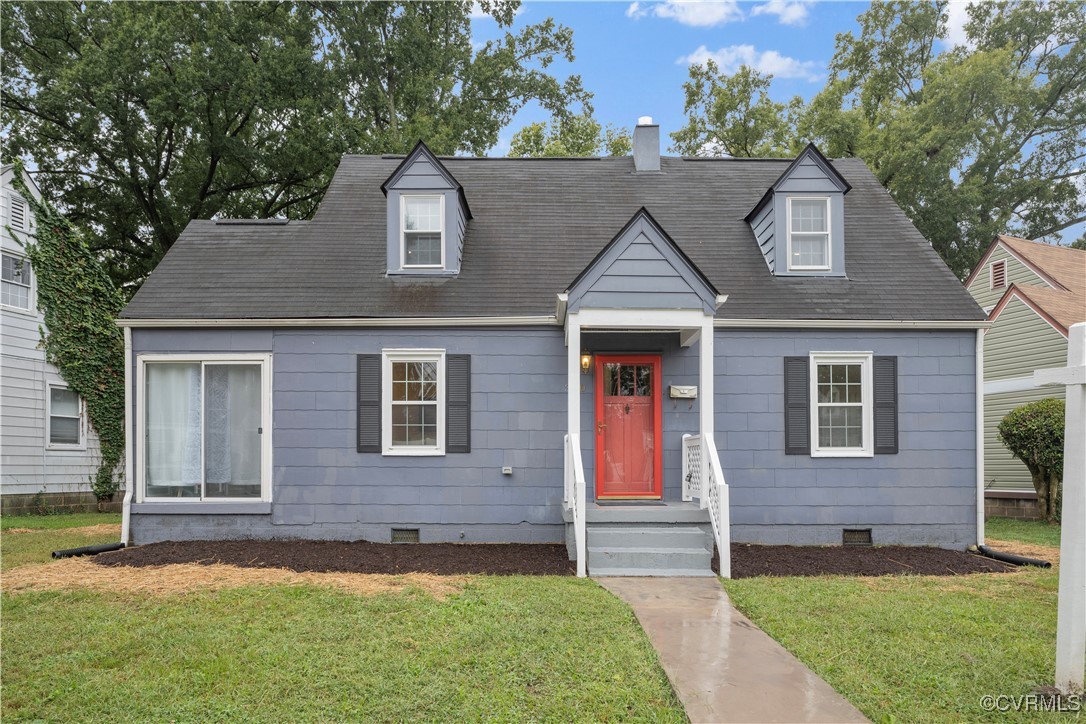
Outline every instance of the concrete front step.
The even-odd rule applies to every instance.
[[[688,578],[699,577],[715,577],[715,573],[710,569],[678,569],[662,570],[651,568],[605,568],[593,567],[590,571],[591,577],[684,577]]]
[[[610,525],[589,525],[586,530],[588,546],[596,548],[625,548],[629,547],[665,549],[684,548],[708,548],[712,543],[711,534],[696,526],[676,526],[672,525],[650,526],[640,526],[608,524]]]
[[[590,547],[588,549],[588,567],[591,575],[687,575],[678,571],[701,571],[711,575],[711,553],[703,547],[691,548],[629,547]]]

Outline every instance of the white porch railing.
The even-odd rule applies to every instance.
[[[586,500],[586,484],[580,447],[580,433],[569,433],[565,438],[564,507],[570,511],[573,520],[576,551],[576,568],[578,577],[585,577],[587,572],[586,559],[586,526],[585,522]]]
[[[682,475],[683,479],[682,495],[684,501],[699,500],[701,508],[708,508],[720,561],[720,576],[730,579],[730,533],[729,492],[720,463],[713,435],[709,433],[704,435],[684,434],[682,439],[683,455]]]

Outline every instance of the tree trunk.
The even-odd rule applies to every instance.
[[[1050,511],[1049,494],[1048,477],[1043,470],[1031,470],[1032,483],[1037,496],[1036,503],[1041,519],[1050,522]]]

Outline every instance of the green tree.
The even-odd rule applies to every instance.
[[[343,152],[405,152],[421,137],[438,153],[485,152],[517,110],[532,101],[560,116],[569,105],[589,102],[577,75],[560,82],[546,70],[555,59],[573,60],[572,32],[549,20],[508,31],[518,3],[482,2],[505,32],[502,38],[472,49],[469,1],[447,3],[167,2],[3,3],[2,123],[8,138],[8,153],[33,160],[41,187],[49,197],[63,200],[66,215],[104,259],[111,277],[130,291],[147,275],[190,220],[217,216],[306,218],[313,212]]]
[[[607,156],[628,156],[632,150],[632,139],[629,131],[608,125],[605,129],[587,110],[580,114],[554,118],[550,123],[540,122],[531,123],[519,130],[512,138],[508,156],[513,157],[574,157]]]
[[[1011,233],[1028,238],[1053,240],[1060,231],[1086,220],[1086,202],[1078,187],[1086,168],[1086,3],[975,3],[970,6],[966,46],[947,47],[947,0],[932,2],[879,2],[859,16],[860,33],[840,33],[826,84],[809,104],[772,102],[768,94],[769,78],[744,68],[728,77],[702,66],[692,66],[686,88],[687,125],[673,136],[676,148],[685,153],[725,152],[732,155],[793,156],[798,144],[813,140],[829,156],[856,156],[864,160],[954,272],[964,277],[996,233]]]
[[[1019,406],[1006,415],[998,426],[999,437],[1013,456],[1021,460],[1029,469],[1037,497],[1038,511],[1047,522],[1058,522],[1060,515],[1060,498],[1063,469],[1065,414],[1065,402],[1059,399],[1048,398]]]
[[[724,154],[735,157],[764,157],[787,156],[797,149],[798,139],[796,133],[797,115],[803,107],[802,100],[797,97],[787,104],[772,101],[769,96],[772,74],[762,74],[744,64],[732,75],[722,73],[711,58],[703,65],[692,65],[689,71],[690,79],[684,83],[686,126],[671,134],[673,151],[686,156],[719,155]]]

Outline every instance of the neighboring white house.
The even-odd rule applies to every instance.
[[[20,240],[34,236],[36,225],[29,203],[13,188],[13,166],[4,165],[0,182],[0,244],[2,248],[2,278],[0,282],[0,455],[0,488],[4,512],[15,512],[28,506],[39,492],[46,504],[67,507],[94,502],[89,486],[99,458],[97,438],[88,424],[85,403],[70,391],[54,366],[47,364],[39,342],[43,316],[36,304],[36,276],[27,259]],[[23,173],[27,187],[40,199],[39,191],[29,176]]]

